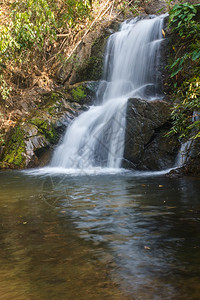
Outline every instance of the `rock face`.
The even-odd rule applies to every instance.
[[[62,83],[66,83],[70,85],[80,82],[92,80],[98,81],[102,75],[103,67],[104,49],[106,45],[107,38],[114,32],[118,29],[118,27],[122,20],[117,18],[112,21],[110,19],[106,19],[101,22],[101,26],[97,26],[95,30],[90,32],[84,37],[71,58],[71,59],[64,64],[61,65],[57,73],[58,80]]]
[[[178,155],[181,162],[177,168],[170,171],[168,175],[170,177],[181,177],[186,175],[187,176],[193,176],[200,177],[200,139],[192,140],[190,139],[182,145]]]
[[[192,140],[189,147],[187,152],[185,153],[186,157],[186,159],[182,169],[181,169],[183,174],[188,175],[196,176],[200,176],[200,138],[195,139],[197,140]]]
[[[10,131],[6,145],[2,150],[0,156],[1,160],[0,165],[1,168],[28,168],[45,165],[50,161],[52,152],[55,146],[63,135],[67,127],[75,117],[77,117],[80,113],[88,108],[88,104],[91,104],[96,85],[92,82],[83,82],[67,88],[60,88],[59,90],[43,95],[40,100],[40,104],[37,110],[27,116],[27,118],[22,120]]]
[[[169,118],[170,120],[170,110],[169,105],[165,101],[159,100],[149,101],[135,98],[133,99],[129,99],[127,107],[127,120],[125,138],[125,146],[123,167],[126,167],[141,170],[160,170],[172,167],[174,164],[180,145],[176,138],[170,138],[170,140],[164,136],[169,129],[170,125]]]
[[[148,1],[145,6],[144,8],[146,13],[149,14],[155,14],[162,13],[166,13],[168,10],[167,2],[163,0],[155,0],[151,1]]]

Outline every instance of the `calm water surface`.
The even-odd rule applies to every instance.
[[[0,300],[59,299],[96,300],[113,299],[128,300],[140,299],[144,300],[157,299],[200,299],[200,181],[196,179],[170,179],[163,176],[145,176],[129,172],[118,174],[73,176],[64,174],[32,176],[27,173],[12,171],[0,172],[0,225],[1,229],[0,240]]]

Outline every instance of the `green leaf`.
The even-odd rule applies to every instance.
[[[182,66],[179,66],[178,70],[177,68],[173,73],[172,71],[171,78],[178,74],[183,68]]]
[[[200,50],[198,49],[199,50],[195,50],[192,54],[192,60],[194,61],[198,59],[199,57],[200,59]]]
[[[172,69],[179,63],[180,59],[181,58],[176,59],[175,62],[169,67]]]

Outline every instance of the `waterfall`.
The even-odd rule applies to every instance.
[[[188,157],[188,153],[190,149],[192,142],[190,139],[189,141],[188,141],[184,143],[182,143],[181,147],[177,156],[175,164],[175,168],[178,168],[183,166],[187,161]]]
[[[159,51],[162,39],[162,32],[164,15],[157,17],[151,17],[147,19],[139,20],[138,18],[126,21],[122,24],[119,32],[112,34],[108,40],[105,52],[103,79],[100,81],[96,97],[96,102],[98,105],[90,107],[90,109],[78,116],[67,130],[62,142],[57,148],[52,158],[51,167],[60,167],[70,169],[88,169],[96,167],[107,168],[120,168],[124,150],[124,141],[126,121],[126,106],[128,98],[135,97],[151,100],[160,98],[162,94],[159,74],[156,70],[159,65],[160,52]]]

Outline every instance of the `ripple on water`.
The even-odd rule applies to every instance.
[[[130,173],[110,174],[103,174],[96,176],[73,176],[64,174],[35,176],[22,172],[0,172],[0,216],[1,220],[0,255],[1,270],[0,275],[1,284],[0,291],[3,300],[12,299],[65,299],[126,299],[195,299],[200,293],[199,281],[200,277],[200,242],[199,224],[200,214],[199,194],[200,189],[198,180],[186,179],[172,179],[159,176],[135,176]]]

